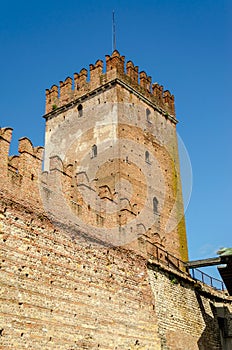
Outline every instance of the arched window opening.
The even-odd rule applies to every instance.
[[[154,197],[153,200],[153,213],[157,215],[158,213],[158,201],[156,197]]]
[[[79,103],[77,110],[78,108],[78,117],[82,117],[83,115],[83,106],[80,104]]]
[[[150,155],[148,151],[146,151],[145,154],[145,160],[149,165],[150,163]]]
[[[150,110],[147,108],[146,111],[146,120],[149,122],[151,122],[150,116],[151,114]]]
[[[98,146],[94,145],[92,147],[92,158],[97,157],[97,147]]]

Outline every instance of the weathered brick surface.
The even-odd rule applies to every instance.
[[[222,347],[220,337],[220,331],[218,321],[220,314],[220,307],[223,306],[224,310],[224,316],[229,320],[231,317],[232,305],[231,303],[232,299],[221,293],[212,290],[199,283],[194,285],[191,281],[174,274],[169,271],[164,272],[159,266],[154,266],[148,270],[151,283],[151,287],[154,294],[155,302],[155,308],[159,324],[159,332],[163,349],[193,350],[204,349],[214,350],[219,349],[227,349]]]
[[[173,114],[165,108],[165,104],[158,101],[151,93],[148,87],[150,80],[143,71],[140,75],[140,84],[134,84],[134,80],[122,72],[124,59],[118,53],[114,53],[111,58],[107,56],[107,71],[104,80],[105,85],[101,84],[94,91],[92,85],[93,73],[93,66],[90,67],[90,81],[84,88],[77,91],[73,90],[69,103],[59,102],[59,107],[45,115],[46,121],[45,155],[45,169],[49,171],[51,166],[49,157],[54,154],[60,148],[58,155],[62,160],[56,176],[62,178],[63,186],[66,199],[77,218],[78,225],[83,221],[93,229],[92,233],[98,237],[99,225],[104,229],[115,228],[118,235],[132,223],[131,228],[132,235],[137,239],[139,228],[145,239],[153,243],[157,243],[174,255],[184,260],[188,257],[179,167],[178,150],[176,132],[176,120]],[[158,198],[158,218],[153,213],[152,198]],[[91,155],[91,147],[96,144],[99,152],[96,158]],[[101,74],[101,63],[94,73],[94,79]],[[145,156],[148,151],[151,161],[146,161]],[[55,206],[58,208],[61,201],[58,197]],[[111,215],[106,211],[111,206]],[[78,113],[81,104],[81,117]],[[100,81],[95,80],[94,87]],[[55,142],[63,137],[62,142]]]
[[[0,348],[5,349],[51,349],[190,350],[229,350],[232,338],[231,299],[224,293],[217,292],[196,283],[189,277],[178,259],[187,260],[187,247],[180,179],[174,103],[174,97],[157,84],[151,85],[151,78],[144,72],[139,72],[131,61],[127,62],[125,73],[124,68],[125,58],[116,51],[110,56],[106,56],[106,72],[103,72],[103,62],[98,60],[95,65],[90,65],[90,80],[87,79],[88,71],[84,69],[74,76],[74,90],[70,77],[46,92],[45,172],[42,172],[42,148],[33,146],[27,138],[19,140],[19,156],[8,157],[12,128],[0,129],[0,191],[1,291]],[[173,266],[180,264],[179,272],[154,262],[155,256],[165,263],[168,255],[162,250],[158,251],[158,246],[170,253]],[[157,208],[154,207],[153,197],[158,198]],[[111,245],[117,237],[120,244]],[[97,146],[97,154],[93,153],[93,145]],[[153,259],[153,263],[148,263],[149,256]]]
[[[217,313],[217,307],[223,307],[229,323],[232,311],[231,298],[205,287],[201,288],[185,275],[168,270],[161,266],[156,265],[147,269],[147,261],[133,251],[120,248],[96,248],[78,243],[78,236],[73,240],[70,236],[54,229],[43,215],[34,208],[27,208],[4,197],[1,203],[1,324],[1,344],[4,349],[22,349],[26,348],[41,349],[137,349],[193,350],[197,349],[217,350],[221,349]]]
[[[2,213],[1,236],[2,263],[1,272],[2,298],[1,309],[2,321],[1,325],[2,333],[1,342],[4,348],[63,349],[160,349],[159,342],[156,316],[153,308],[152,297],[146,272],[146,261],[132,252],[122,249],[94,249],[89,246],[78,245],[78,238],[72,240],[69,235],[63,235],[52,228],[46,220],[30,211],[25,215],[25,208],[18,204],[6,202],[3,206],[6,210]]]
[[[131,86],[144,95],[151,101],[152,101],[165,111],[175,117],[174,98],[168,90],[163,92],[163,86],[160,86],[156,83],[151,85],[151,77],[147,76],[146,72],[143,71],[139,73],[140,78],[138,81],[138,67],[134,67],[133,62],[129,61],[126,65],[126,72],[124,65],[125,57],[120,55],[118,51],[114,51],[112,56],[106,56],[106,72],[103,72],[103,63],[100,59],[94,64],[90,64],[90,80],[87,82],[88,72],[86,69],[82,69],[79,73],[74,73],[74,90],[72,90],[72,79],[68,76],[64,82],[60,81],[60,86],[53,85],[51,88],[46,90],[46,114],[57,108],[62,106],[99,87],[114,79],[119,78],[125,82],[130,84]]]

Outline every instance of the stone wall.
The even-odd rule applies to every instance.
[[[231,298],[225,293],[217,292],[192,280],[187,273],[181,260],[187,260],[187,247],[180,179],[174,103],[174,97],[157,84],[151,85],[151,79],[130,61],[124,66],[124,58],[116,51],[110,56],[106,56],[106,71],[103,73],[103,61],[97,61],[95,65],[90,65],[90,80],[86,69],[60,83],[60,88],[54,86],[46,92],[46,114],[45,169],[42,173],[43,147],[34,147],[29,139],[23,137],[19,142],[19,155],[9,156],[12,128],[0,129],[0,221],[1,257],[1,294],[0,345],[2,349],[49,349],[179,350],[229,350],[231,343]]]
[[[231,345],[232,338],[229,332],[225,333],[225,324],[231,328],[232,308],[232,298],[222,292],[217,291],[199,282],[195,282],[186,276],[182,276],[166,268],[164,269],[157,264],[150,264],[148,272],[155,301],[154,302],[158,320],[162,349],[169,350],[206,350],[227,349],[227,347],[222,347],[221,340],[221,333],[225,336],[224,342]],[[219,317],[222,317],[224,324],[220,323]]]
[[[74,239],[69,235],[55,230],[43,214],[3,196],[1,203],[1,318],[1,346],[5,349],[112,349],[160,349],[160,342],[157,329],[157,320],[153,305],[153,300],[146,271],[146,259],[122,248],[92,248],[89,242],[79,244],[77,235]]]
[[[232,299],[222,292],[218,292],[194,281],[185,273],[170,269],[154,261],[150,263],[141,255],[130,249],[123,248],[95,247],[89,240],[85,241],[77,234],[73,237],[55,228],[42,211],[37,209],[34,205],[26,206],[19,200],[13,199],[1,191],[1,223],[0,227],[1,247],[1,309],[0,342],[3,349],[98,349],[195,350],[229,350],[232,337],[231,326]],[[222,340],[224,347],[220,345]]]
[[[1,322],[0,327],[1,343],[2,349],[121,349],[130,350],[134,349],[155,350],[230,350],[231,326],[232,298],[222,292],[218,292],[193,280],[185,273],[176,271],[154,261],[149,262],[142,256],[130,249],[120,248],[97,248],[89,242],[54,228],[44,213],[10,198],[1,193],[1,285]],[[220,346],[220,341],[224,342],[224,347]]]

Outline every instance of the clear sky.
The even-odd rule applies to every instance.
[[[35,146],[44,144],[44,129],[45,89],[55,84],[99,59],[112,52],[112,10],[115,9],[117,40],[117,50],[153,77],[153,81],[163,85],[175,95],[177,118],[180,122],[176,128],[188,151],[191,162],[193,174],[192,196],[186,212],[186,218],[190,259],[213,257],[220,246],[232,247],[231,214],[232,187],[231,182],[232,165],[231,158],[232,134],[231,117],[232,69],[231,64],[232,2],[224,0],[187,0],[99,1],[21,0],[2,0],[0,6],[0,17],[1,77],[0,92],[1,110],[0,125],[14,127],[13,142],[10,153],[17,154],[17,139],[23,136],[29,137]]]

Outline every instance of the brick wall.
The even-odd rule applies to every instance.
[[[124,58],[116,51],[110,56],[106,56],[106,73],[101,60],[90,66],[90,80],[87,79],[88,71],[84,69],[74,76],[74,83],[70,78],[46,91],[46,113],[45,170],[42,174],[43,147],[34,147],[28,138],[22,138],[19,142],[19,156],[9,156],[12,128],[0,129],[0,150],[1,154],[0,173],[1,305],[0,346],[4,349],[47,349],[194,350],[222,350],[221,343],[229,350],[231,338],[231,298],[195,283],[183,269],[177,272],[155,263],[148,263],[148,259],[160,246],[180,259],[187,260],[187,247],[180,179],[174,103],[174,97],[157,84],[151,85],[151,78],[144,72],[140,72],[130,60],[124,69]],[[152,200],[154,196],[158,198],[158,212],[154,211]],[[97,157],[91,153],[93,145],[97,146]],[[146,150],[150,155],[146,160]],[[54,153],[58,148],[59,154]]]
[[[197,350],[222,350],[220,343],[220,331],[217,317],[222,315],[218,310],[222,308],[226,314],[228,326],[231,327],[232,299],[224,294],[198,284],[186,275],[153,263],[148,265],[146,259],[131,250],[120,248],[97,248],[88,243],[79,242],[78,236],[72,237],[54,228],[49,222],[44,214],[3,196],[1,203],[1,316],[1,346],[5,349],[96,349]],[[227,336],[232,337],[229,327]]]
[[[227,324],[231,322],[232,302],[232,298],[222,292],[217,291],[199,282],[195,282],[186,276],[182,276],[168,269],[160,267],[158,264],[151,264],[148,270],[149,278],[155,301],[154,303],[158,321],[158,328],[162,346],[161,348],[167,350],[211,350],[228,349],[222,346],[221,342],[230,343],[232,339],[230,334],[225,335],[222,324],[220,330],[219,321],[221,315]],[[222,340],[222,333],[227,339]],[[223,308],[223,317],[221,314],[221,308]]]
[[[2,203],[1,220],[1,289],[2,293],[1,314],[1,343],[4,349],[22,349],[26,348],[43,349],[160,349],[160,342],[158,336],[156,315],[153,309],[152,294],[150,289],[146,272],[146,261],[132,252],[124,249],[93,248],[89,245],[78,244],[78,236],[74,240],[68,235],[64,235],[53,228],[42,214],[37,214],[22,206],[6,199]]]

